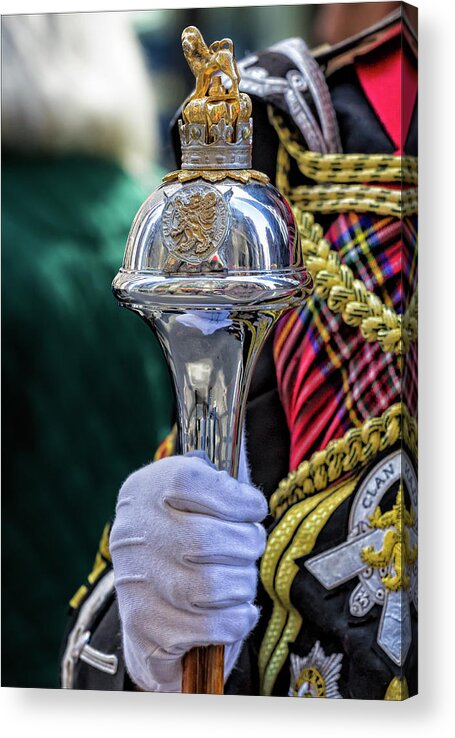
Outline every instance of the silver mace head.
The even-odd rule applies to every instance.
[[[290,206],[264,174],[251,170],[252,127],[250,98],[239,90],[239,78],[230,39],[206,46],[198,30],[191,26],[182,33],[182,44],[186,58],[196,78],[196,91],[185,101],[179,126],[182,149],[182,169],[165,177],[162,185],[147,198],[134,219],[126,247],[123,264],[112,285],[118,303],[138,313],[153,329],[162,345],[173,379],[177,405],[180,451],[203,450],[219,468],[237,475],[240,433],[251,375],[260,352],[277,319],[287,309],[301,305],[312,289],[312,280],[303,263],[298,230]],[[229,90],[221,82],[226,78],[231,81]]]

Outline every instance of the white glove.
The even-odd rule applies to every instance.
[[[257,583],[256,560],[264,553],[266,533],[259,523],[267,515],[267,503],[262,493],[248,483],[243,483],[214,468],[205,456],[197,453],[162,459],[132,474],[121,488],[110,538],[110,543],[120,615],[122,624],[125,661],[130,676],[137,685],[147,691],[181,691],[182,655],[192,647],[213,644],[225,644],[225,679],[234,666],[244,639],[256,624],[259,613],[254,603]],[[243,457],[240,474],[247,477],[246,465]]]

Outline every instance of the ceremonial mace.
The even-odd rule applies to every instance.
[[[182,155],[181,169],[166,176],[161,186],[144,202],[133,222],[126,246],[123,264],[112,285],[119,304],[138,313],[154,331],[162,346],[172,377],[176,399],[179,453],[202,450],[217,467],[237,477],[242,425],[249,385],[258,356],[275,323],[285,309],[302,304],[312,287],[311,277],[303,265],[298,232],[289,204],[263,174],[252,169],[252,106],[249,96],[239,91],[239,75],[230,39],[214,42],[208,48],[198,30],[191,26],[182,32],[182,49],[196,80],[195,92],[185,101],[179,126]],[[182,691],[189,693],[224,693],[223,645],[214,645],[193,649],[184,656]]]

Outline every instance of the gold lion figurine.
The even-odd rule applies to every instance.
[[[196,79],[196,87],[194,93],[189,97],[187,102],[204,97],[209,89],[211,78],[214,72],[222,72],[231,80],[232,84],[230,95],[239,96],[239,83],[240,79],[238,69],[233,54],[233,42],[228,38],[213,42],[208,48],[199,30],[193,26],[188,26],[182,33],[182,47],[184,55],[190,68]]]

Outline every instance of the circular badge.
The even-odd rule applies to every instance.
[[[318,640],[309,653],[304,657],[291,653],[290,660],[291,681],[288,696],[308,698],[342,698],[337,686],[342,666],[342,654],[338,653],[326,655]]]
[[[210,258],[215,253],[222,243],[226,235],[228,227],[228,207],[222,196],[214,187],[204,184],[196,184],[188,187],[183,187],[169,199],[164,208],[162,218],[162,234],[165,245],[174,257],[192,264],[198,264]]]

